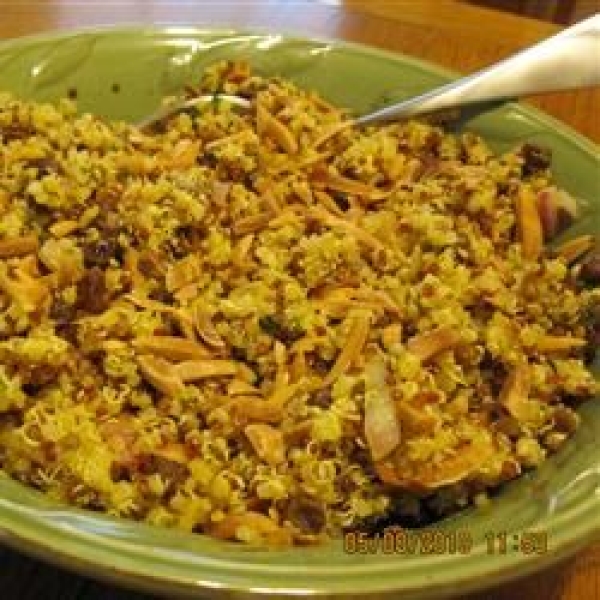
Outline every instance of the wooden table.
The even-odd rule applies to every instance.
[[[198,25],[229,25],[285,31],[357,41],[417,56],[460,71],[468,72],[484,66],[554,33],[558,29],[553,25],[478,8],[451,0],[311,0],[236,0],[215,0],[208,2],[201,0],[141,0],[94,2],[55,0],[19,2],[0,0],[0,38],[8,38],[52,29],[118,23],[178,23]],[[31,560],[9,550],[0,548],[0,596],[9,600],[68,600],[72,599],[137,600],[148,597],[97,583]],[[468,600],[600,600],[600,542],[561,566],[492,591],[469,597]],[[547,95],[531,102],[595,141],[600,143],[600,90]]]

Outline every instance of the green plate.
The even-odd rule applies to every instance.
[[[317,548],[270,551],[253,550],[195,535],[183,534],[60,506],[6,478],[0,478],[0,540],[23,551],[89,575],[165,594],[215,598],[244,598],[270,594],[278,598],[305,595],[356,598],[431,598],[479,589],[540,569],[567,556],[600,535],[600,405],[594,400],[581,407],[582,425],[573,440],[538,471],[507,486],[489,508],[469,510],[440,524],[429,534],[437,541],[432,548],[421,533],[411,538],[411,544],[381,545],[376,550],[357,541],[344,547],[340,542]],[[404,98],[449,80],[453,75],[422,62],[356,45],[232,31],[169,28],[98,30],[28,38],[0,44],[0,89],[9,89],[24,98],[51,100],[76,93],[81,108],[113,118],[136,119],[156,108],[161,98],[198,79],[205,65],[222,58],[245,57],[261,72],[281,75],[324,94],[330,100],[361,112],[390,100]],[[586,214],[571,233],[600,232],[600,161],[597,147],[554,120],[527,107],[510,103],[465,125],[481,133],[498,151],[529,140],[553,148],[556,180],[587,205]]]

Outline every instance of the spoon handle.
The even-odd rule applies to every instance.
[[[597,14],[525,50],[494,65],[424,94],[360,117],[357,122],[362,125],[376,122],[409,117],[416,115],[483,101],[506,99],[544,92],[594,86],[600,84],[600,14]]]

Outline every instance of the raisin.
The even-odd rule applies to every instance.
[[[326,524],[326,516],[324,508],[320,502],[308,497],[301,497],[292,500],[288,507],[288,518],[294,525],[304,533],[309,534],[318,534],[323,530]]]
[[[84,276],[77,284],[77,307],[87,312],[94,314],[98,314],[107,309],[110,301],[106,288],[104,272],[99,267],[97,267],[87,270]]]
[[[34,367],[30,367],[21,371],[21,378],[24,385],[29,385],[32,392],[39,393],[42,388],[55,382],[59,375],[57,367],[50,365],[39,365]]]
[[[551,162],[551,150],[547,148],[543,148],[533,144],[524,144],[521,149],[521,154],[524,160],[523,169],[523,175],[527,177],[544,170],[550,166]]]
[[[190,473],[189,469],[186,465],[182,463],[157,454],[145,454],[140,457],[139,470],[142,474],[148,475],[156,473],[160,475],[163,480],[167,483],[169,489],[167,493],[182,484],[188,477]]]
[[[348,199],[348,195],[342,192],[334,192],[332,195],[334,201],[340,210],[345,212],[349,210],[350,204]]]
[[[274,317],[270,315],[266,315],[259,318],[259,326],[262,331],[268,335],[275,337],[280,333],[281,326],[278,320]]]
[[[150,250],[149,250],[142,253],[138,261],[137,267],[139,271],[144,277],[149,278],[159,279],[164,278],[165,270],[161,262],[161,258],[159,254]]]
[[[325,409],[330,407],[332,400],[332,394],[330,388],[324,388],[311,393],[307,401],[309,405]]]
[[[132,474],[130,466],[123,463],[116,461],[112,461],[110,469],[110,474],[111,480],[115,483],[122,481],[132,481]]]
[[[262,331],[286,345],[288,345],[304,337],[305,333],[301,328],[295,325],[288,325],[281,319],[272,315],[265,315],[259,319],[259,325]]]
[[[314,371],[318,374],[324,376],[329,373],[333,365],[333,361],[325,359],[319,355],[312,354],[309,358],[309,364]]]
[[[247,189],[251,190],[255,190],[255,186],[258,178],[258,176],[256,172],[252,172],[248,173],[245,173],[242,182]]]
[[[0,134],[6,142],[25,138],[33,135],[34,131],[30,126],[24,124],[18,123],[14,123],[4,126],[0,126]]]
[[[200,158],[201,163],[202,163],[211,168],[215,168],[218,164],[219,160],[217,155],[211,152],[205,152],[201,159]]]
[[[120,262],[122,259],[122,252],[116,239],[111,237],[101,239],[96,242],[84,246],[84,263],[87,268],[96,267],[106,268],[110,263],[111,259],[115,259]]]
[[[232,347],[230,355],[233,360],[240,362],[247,362],[248,358],[247,352],[245,348],[236,346]]]
[[[27,166],[35,168],[38,170],[38,176],[43,177],[52,173],[61,172],[61,167],[59,163],[55,160],[51,158],[46,157],[42,158],[32,159],[27,162]]]
[[[76,312],[76,308],[74,305],[66,303],[61,297],[55,297],[50,307],[49,314],[49,318],[56,322],[57,326],[61,326],[70,323],[74,320]]]
[[[584,282],[593,285],[600,285],[600,251],[596,251],[591,253],[584,261],[581,266],[580,277]]]

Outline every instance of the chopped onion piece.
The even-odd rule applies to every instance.
[[[385,380],[386,370],[384,363],[379,359],[371,361],[367,366],[365,373],[366,383],[364,429],[366,439],[374,461],[379,461],[390,454],[400,444],[400,427],[397,419],[395,407],[390,391]]]

